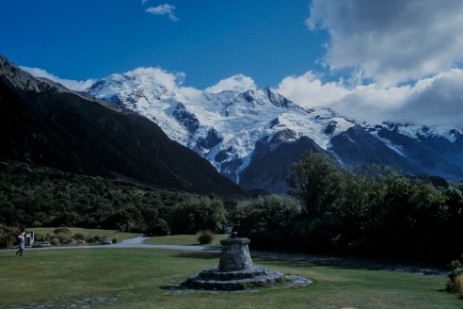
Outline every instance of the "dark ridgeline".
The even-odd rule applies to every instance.
[[[71,91],[61,85],[42,78],[35,78],[0,55],[0,158],[35,163],[77,173],[113,178],[124,178],[161,187],[200,193],[211,193],[238,197],[241,193],[239,187],[223,177],[205,160],[189,149],[169,139],[157,125],[140,115],[124,108],[95,99],[87,95]]]

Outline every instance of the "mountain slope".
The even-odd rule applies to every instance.
[[[316,111],[304,109],[294,104],[270,88],[256,89],[250,85],[250,90],[239,87],[239,91],[213,87],[206,91],[200,91],[189,88],[178,88],[165,84],[156,77],[157,71],[153,69],[138,69],[122,75],[116,74],[94,84],[89,90],[90,95],[127,107],[144,115],[159,125],[171,138],[192,149],[212,163],[221,174],[247,189],[263,189],[273,193],[286,192],[285,178],[289,172],[289,164],[300,158],[301,154],[309,149],[307,142],[295,142],[303,136],[313,141],[319,150],[327,150],[331,138],[354,124],[327,110]],[[270,141],[274,135],[278,135],[279,144],[289,149],[280,153],[280,157],[285,163],[284,174],[281,167],[274,170],[267,168],[265,172],[272,174],[271,178],[276,181],[266,184],[252,172],[258,162],[262,163],[267,160],[264,153],[255,156],[254,152],[258,141],[264,148],[265,141]],[[290,163],[284,156],[285,152],[299,154],[291,157]],[[334,120],[336,124],[329,133],[327,129]],[[296,133],[291,135],[279,133],[287,130]],[[233,77],[235,81],[243,77]],[[298,149],[288,150],[294,146]],[[307,147],[300,147],[303,143]]]
[[[298,160],[305,151],[312,150],[326,153],[337,159],[340,165],[365,165],[376,164],[392,166],[406,174],[419,175],[425,174],[438,176],[457,181],[463,179],[463,130],[459,128],[431,128],[391,123],[373,124],[357,123],[326,109],[304,109],[283,97],[271,88],[257,89],[250,78],[238,75],[223,81],[203,91],[179,86],[174,83],[166,83],[155,69],[144,68],[121,74],[115,74],[94,84],[88,91],[92,96],[108,100],[120,106],[124,106],[144,115],[156,123],[173,139],[195,151],[211,162],[220,173],[246,189],[262,189],[272,193],[283,193],[287,191],[285,182],[291,163]]]
[[[169,139],[155,123],[127,109],[110,104],[70,91],[59,85],[47,80],[34,78],[0,56],[0,156],[9,159],[36,163],[79,173],[109,177],[126,177],[163,187],[205,193],[240,195],[238,187],[224,178],[206,161],[189,149]]]

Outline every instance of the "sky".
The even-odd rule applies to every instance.
[[[79,89],[114,73],[122,73],[141,68],[155,68],[174,81],[175,87],[192,87],[198,89],[223,89],[227,87],[243,88],[250,84],[262,88],[269,85],[297,104],[306,107],[327,107],[355,120],[368,122],[393,121],[427,125],[463,126],[463,0],[290,0],[65,0],[2,0],[2,17],[0,21],[0,53],[16,64],[39,76],[45,76],[59,81],[71,88]]]

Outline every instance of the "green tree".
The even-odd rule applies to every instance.
[[[226,223],[227,221],[227,213],[222,200],[214,198],[212,199],[208,197],[201,197],[199,198],[191,198],[175,204],[169,211],[168,216],[168,220],[172,233],[182,234],[183,233],[195,233],[201,230],[221,231]]]
[[[253,248],[266,248],[293,249],[294,240],[292,236],[294,225],[303,210],[298,200],[291,197],[284,197],[273,195],[271,196],[265,196],[240,202],[238,207],[242,213],[239,226],[235,226],[239,234],[251,238]]]
[[[340,169],[324,155],[319,153],[307,152],[299,162],[295,163],[291,166],[291,174],[287,181],[288,185],[295,190],[295,194],[301,201],[304,206],[304,210],[308,218],[319,218],[333,206],[337,200],[344,184],[344,176]]]

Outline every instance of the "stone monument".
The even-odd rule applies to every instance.
[[[190,276],[181,286],[195,289],[218,290],[241,290],[256,287],[264,287],[274,285],[285,280],[285,275],[280,272],[270,271],[263,267],[253,266],[252,260],[250,255],[249,248],[250,239],[246,238],[231,237],[220,241],[222,246],[219,264],[218,268],[206,269],[196,275]]]
[[[253,264],[251,258],[248,244],[250,243],[250,239],[246,238],[228,238],[221,241],[222,249],[219,264],[219,269],[221,272],[234,271],[252,268]]]

